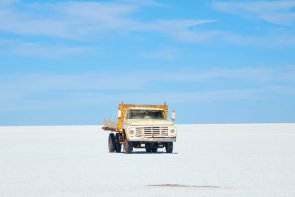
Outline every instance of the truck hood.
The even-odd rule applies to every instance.
[[[173,125],[173,122],[172,121],[164,120],[148,120],[138,119],[130,120],[130,119],[126,121],[126,124],[130,126],[142,126],[151,125],[155,126],[157,125],[161,126],[159,125],[164,125],[168,126]]]

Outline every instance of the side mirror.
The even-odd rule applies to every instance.
[[[171,117],[172,121],[175,121],[176,119],[176,113],[173,109],[172,112]]]
[[[117,118],[121,118],[121,114],[122,116],[121,111],[122,110],[118,110],[117,116],[119,117]]]

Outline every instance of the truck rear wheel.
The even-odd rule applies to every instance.
[[[109,136],[108,142],[109,152],[114,152],[116,149],[116,142],[114,133],[110,133]]]
[[[121,146],[122,148],[120,141],[120,134],[118,133],[117,132],[115,137],[116,145],[116,152],[121,152]]]
[[[173,142],[167,142],[165,146],[166,152],[168,153],[172,153],[173,151]]]
[[[131,141],[130,143],[127,139],[124,141],[124,149],[126,153],[131,153],[133,149],[133,145]]]

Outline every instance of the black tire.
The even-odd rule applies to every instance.
[[[133,149],[133,145],[131,141],[130,143],[127,139],[124,141],[124,149],[125,153],[131,153]]]
[[[152,152],[155,153],[157,152],[158,148],[154,147],[156,148],[152,148]]]
[[[114,133],[110,133],[109,136],[108,142],[109,152],[114,152],[116,149],[116,142]]]
[[[122,146],[120,142],[120,134],[118,133],[117,132],[115,137],[116,143],[116,152],[121,152],[121,148]]]
[[[168,153],[172,153],[173,151],[173,142],[167,142],[165,146],[166,152]]]

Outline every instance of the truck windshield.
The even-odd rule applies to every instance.
[[[130,112],[129,119],[164,119],[164,111],[158,110],[131,110]]]

